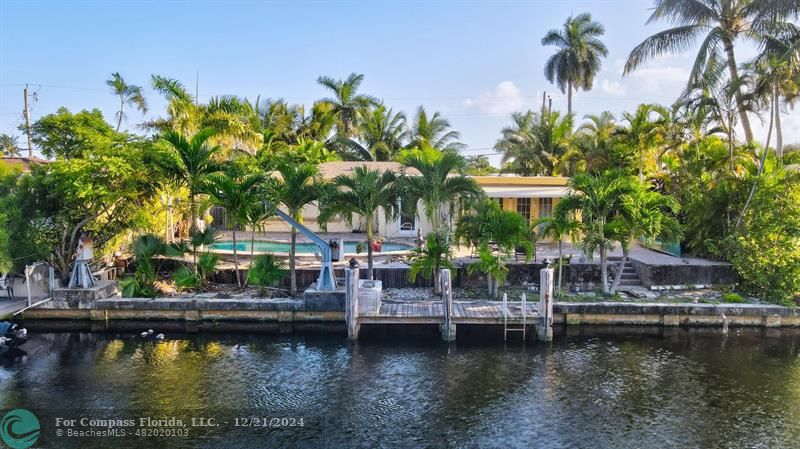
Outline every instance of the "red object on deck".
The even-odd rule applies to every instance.
[[[371,248],[373,252],[381,252],[382,248],[382,242],[379,240],[372,240],[370,243]]]

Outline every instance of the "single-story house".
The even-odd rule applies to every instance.
[[[0,162],[1,161],[7,164],[11,167],[18,168],[23,173],[30,173],[32,165],[39,165],[54,162],[49,160],[43,159],[33,156],[31,157],[4,157],[0,158]]]
[[[516,211],[531,221],[550,215],[561,197],[568,193],[567,178],[544,176],[527,177],[514,175],[473,176],[489,198],[496,199],[504,209]],[[425,216],[421,203],[415,213],[402,213],[398,219],[387,221],[382,213],[378,214],[374,228],[376,234],[390,238],[416,236],[419,229],[424,235],[432,230],[432,226]],[[347,175],[352,173],[355,167],[366,166],[373,170],[390,171],[411,175],[418,174],[416,170],[408,169],[396,162],[344,162],[338,161],[320,164],[319,168],[322,179],[329,181],[340,175]],[[339,217],[327,224],[327,231],[333,233],[346,233],[366,230],[363,221],[355,219],[351,226]],[[319,210],[315,204],[303,209],[303,223],[313,231],[321,231],[317,221]],[[279,218],[275,217],[266,221],[263,226],[265,232],[290,232],[290,225]],[[211,212],[215,219],[212,225],[224,229],[224,209],[214,207]]]

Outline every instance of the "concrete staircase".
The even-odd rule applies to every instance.
[[[639,287],[643,285],[637,272],[631,263],[630,258],[628,260],[623,268],[622,276],[620,282],[620,287]],[[609,256],[608,259],[609,266],[617,267],[623,258],[620,256]],[[611,276],[610,282],[613,282],[614,277]]]

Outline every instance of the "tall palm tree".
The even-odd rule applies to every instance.
[[[18,144],[18,138],[7,134],[0,134],[0,155],[7,157],[19,157],[21,153]]]
[[[407,143],[405,148],[420,148],[424,146],[428,146],[436,149],[442,151],[450,150],[455,151],[462,149],[466,146],[459,142],[460,133],[452,129],[449,121],[443,117],[439,112],[434,112],[430,118],[423,106],[419,106],[413,121],[406,134]]]
[[[555,29],[549,30],[542,39],[542,45],[549,46],[556,46],[559,50],[549,58],[545,65],[544,72],[546,77],[551,83],[555,82],[561,91],[567,93],[568,101],[568,114],[572,114],[572,99],[573,91],[581,88],[585,91],[591,90],[595,76],[599,72],[601,65],[601,58],[606,57],[608,53],[606,46],[597,37],[604,35],[604,28],[600,23],[593,21],[589,13],[582,13],[575,17],[570,16],[565,22],[562,30]]]
[[[358,93],[359,88],[364,79],[364,74],[351,73],[345,80],[339,80],[326,76],[321,76],[316,80],[320,85],[331,92],[334,96],[321,99],[318,103],[328,105],[335,118],[336,133],[339,137],[352,138],[356,135],[358,126],[369,110],[380,102],[374,97]]]
[[[399,215],[400,188],[397,175],[390,171],[373,170],[363,166],[354,167],[353,174],[337,176],[332,182],[331,190],[326,197],[320,216],[320,222],[325,223],[335,215],[343,217],[348,223],[352,224],[354,216],[359,215],[366,223],[366,230],[368,253],[368,279],[373,279],[373,254],[372,243],[375,231],[373,227],[376,215],[382,210],[387,221],[396,220]]]
[[[431,147],[423,147],[422,149],[402,154],[399,160],[405,166],[419,172],[410,174],[404,178],[404,200],[414,205],[422,202],[427,217],[433,225],[434,230],[438,230],[443,220],[451,218],[458,199],[480,198],[484,192],[473,178],[457,174],[465,168],[466,163],[463,157],[451,151],[441,152]]]
[[[608,252],[614,241],[614,230],[611,224],[614,218],[620,213],[625,195],[631,191],[632,178],[620,172],[607,172],[601,175],[580,174],[571,178],[569,184],[571,192],[558,203],[553,213],[560,220],[578,219],[581,225],[580,229],[583,239],[583,245],[589,254],[599,249],[600,254],[600,262],[602,290],[604,294],[609,294],[607,259]]]
[[[116,131],[120,130],[122,120],[125,118],[124,108],[127,106],[133,106],[144,114],[147,114],[147,104],[141,87],[131,84],[127,84],[118,71],[111,74],[111,78],[105,82],[112,89],[112,93],[120,98],[120,108],[116,114],[118,121]]]
[[[378,161],[389,161],[394,159],[403,146],[402,142],[406,128],[406,118],[403,112],[394,113],[391,108],[387,109],[384,105],[380,105],[367,114],[359,127],[358,140],[363,143],[364,151],[370,155],[371,160]]]
[[[169,130],[162,135],[162,139],[170,145],[173,157],[167,163],[165,170],[177,185],[185,186],[189,190],[190,212],[191,218],[190,231],[197,229],[197,196],[203,193],[209,175],[219,172],[222,168],[214,160],[215,155],[221,151],[220,147],[212,145],[210,141],[215,132],[210,129],[204,129],[196,133],[189,139],[180,132]],[[194,247],[195,261],[196,266],[196,247]]]
[[[735,86],[735,95],[740,121],[744,130],[746,141],[750,143],[753,139],[752,129],[746,109],[734,48],[737,39],[761,40],[764,34],[776,29],[784,29],[789,26],[788,18],[797,17],[800,7],[796,1],[711,0],[656,0],[656,5],[647,23],[666,21],[676,26],[650,36],[632,50],[625,65],[623,74],[628,74],[648,60],[658,56],[680,52],[692,47],[697,41],[702,40],[690,74],[689,85],[693,84],[708,71],[707,65],[724,54],[724,61],[728,69],[731,86]]]
[[[319,179],[319,172],[317,165],[308,163],[282,163],[278,168],[278,177],[272,187],[271,197],[275,200],[276,204],[284,206],[291,217],[298,221],[302,221],[302,211],[304,207],[320,200],[323,194],[323,188]],[[292,226],[291,233],[290,260],[290,294],[297,295],[296,266],[296,244],[297,230]]]
[[[242,288],[243,283],[239,268],[237,241],[237,227],[248,223],[248,215],[260,201],[257,190],[262,180],[261,175],[236,176],[227,172],[227,174],[214,174],[209,176],[206,186],[206,190],[211,196],[214,204],[225,208],[227,220],[231,224],[235,273],[237,285]]]
[[[559,112],[545,112],[543,116],[529,111],[524,113],[518,112],[512,114],[513,125],[503,128],[501,132],[503,136],[495,143],[495,149],[503,153],[502,160],[504,170],[525,176],[550,175],[554,173],[560,157],[566,153],[569,147],[572,128],[572,116],[568,115],[561,119]]]

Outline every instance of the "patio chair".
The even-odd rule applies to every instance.
[[[4,290],[9,300],[11,300],[15,297],[13,288],[14,280],[13,276],[7,273],[0,273],[0,290]]]

